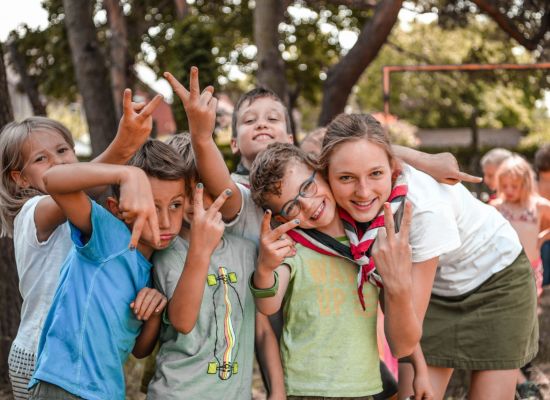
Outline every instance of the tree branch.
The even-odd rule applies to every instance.
[[[479,9],[489,15],[497,24],[497,25],[511,37],[528,50],[535,50],[540,42],[543,38],[548,30],[550,25],[550,11],[548,10],[545,12],[539,32],[531,38],[526,37],[523,33],[519,31],[511,19],[501,12],[495,4],[490,0],[470,0],[477,5]]]

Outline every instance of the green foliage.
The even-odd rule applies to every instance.
[[[532,127],[531,113],[535,108],[535,101],[543,96],[543,90],[539,84],[544,75],[544,71],[515,72],[511,71],[488,71],[484,72],[465,72],[437,73],[414,72],[395,73],[391,75],[391,91],[390,96],[391,112],[422,128],[471,126],[472,116],[477,115],[477,126],[497,128],[510,125],[526,130]],[[383,109],[381,89],[381,66],[386,65],[487,63],[524,63],[533,62],[533,55],[519,48],[492,22],[481,18],[472,19],[466,28],[443,29],[436,24],[413,23],[408,31],[402,28],[394,30],[390,38],[391,45],[385,46],[360,82],[356,97],[359,108],[368,111]]]

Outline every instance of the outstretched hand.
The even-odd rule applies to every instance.
[[[294,219],[283,224],[274,229],[271,228],[271,211],[267,210],[264,214],[261,227],[260,244],[258,260],[258,267],[266,268],[270,270],[274,270],[283,263],[283,260],[287,257],[295,255],[296,251],[294,241],[285,233],[295,228],[301,223],[298,219]]]
[[[483,179],[479,177],[462,172],[455,157],[450,152],[440,153],[431,155],[431,169],[430,173],[438,182],[453,185],[462,182],[481,183]]]
[[[141,102],[139,103],[132,102],[132,91],[128,88],[124,90],[123,99],[123,114],[118,127],[117,137],[124,146],[133,150],[132,154],[147,140],[151,132],[153,124],[152,114],[158,106],[163,98],[161,95],[157,95],[148,103]]]
[[[207,210],[204,209],[203,200],[203,186],[200,182],[196,188],[194,195],[193,212],[193,218],[191,223],[190,238],[190,246],[199,246],[205,253],[210,254],[214,251],[220,241],[225,229],[225,225],[222,218],[222,214],[219,211],[227,199],[232,194],[231,190],[227,189],[215,200]]]
[[[394,221],[389,202],[384,203],[384,219],[385,227],[379,228],[377,237],[373,245],[371,254],[374,260],[377,270],[380,274],[384,283],[384,288],[390,290],[394,288],[401,288],[406,285],[410,285],[412,281],[412,260],[411,247],[409,244],[409,236],[412,217],[412,205],[406,200],[403,218],[401,224],[400,231],[396,234]]]
[[[199,85],[199,72],[197,67],[192,67],[190,73],[189,91],[169,72],[165,72],[164,76],[168,81],[182,102],[188,118],[189,124],[189,129],[193,139],[200,139],[211,140],[214,131],[216,118],[217,99],[213,97],[214,89],[212,86],[207,86],[201,93]]]

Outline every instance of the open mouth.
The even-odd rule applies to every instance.
[[[323,201],[319,206],[315,212],[311,215],[310,219],[314,221],[318,220],[322,214],[326,206],[326,204],[324,200]]]
[[[364,211],[370,209],[376,200],[378,198],[373,198],[372,200],[366,201],[353,201],[352,199],[351,203],[357,208]]]

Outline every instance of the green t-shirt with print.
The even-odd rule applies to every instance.
[[[382,391],[382,384],[380,376],[376,331],[378,296],[378,289],[371,284],[365,284],[363,290],[366,307],[365,312],[362,308],[357,295],[357,280],[358,266],[345,259],[320,254],[297,243],[295,256],[284,260],[290,268],[291,274],[289,285],[283,301],[284,323],[280,345],[287,395],[302,396],[347,397],[358,397],[372,395]]]
[[[225,233],[220,244],[211,257],[198,319],[192,331],[187,334],[178,333],[165,316],[161,329],[159,350],[156,371],[148,389],[148,399],[202,399],[250,399],[251,395],[254,343],[255,303],[248,286],[248,278],[254,269],[257,253],[255,244],[248,240]],[[153,258],[155,286],[170,299],[173,295],[182,272],[189,244],[178,236],[169,248],[155,253]]]

